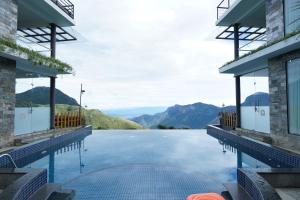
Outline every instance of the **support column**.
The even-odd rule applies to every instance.
[[[56,82],[55,79],[57,78],[53,77],[50,77],[50,129],[55,129],[55,88],[56,86],[55,87]]]
[[[235,24],[234,27],[234,59],[238,59],[239,57],[239,24]]]
[[[241,93],[240,80],[240,76],[235,76],[235,80],[236,94],[236,108],[237,122],[236,127],[239,128],[241,127]],[[239,58],[239,24],[235,24],[234,27],[234,58],[237,59]]]
[[[56,77],[50,77],[50,129],[55,129],[55,95],[55,91]],[[56,57],[56,25],[54,24],[50,24],[51,28],[51,41],[50,45],[51,51],[51,57],[54,58]]]

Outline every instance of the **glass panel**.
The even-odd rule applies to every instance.
[[[286,34],[288,34],[296,31],[300,29],[300,4],[299,0],[285,0],[285,30]]]
[[[21,78],[16,80],[16,98],[15,119],[14,134],[18,135],[36,132],[48,130],[50,127],[50,113],[49,100],[50,100],[49,96],[49,78]],[[38,87],[44,85],[48,86],[48,87]]]
[[[241,77],[241,104],[242,102],[241,109],[241,127],[245,129],[252,130],[265,133],[270,133],[270,129],[269,96],[268,69],[264,69],[258,71],[247,74]]]
[[[289,62],[288,63],[288,99],[289,119],[289,129],[290,133],[300,135],[300,59],[296,59]]]

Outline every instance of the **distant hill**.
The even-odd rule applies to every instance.
[[[133,107],[133,108],[115,109],[102,110],[102,112],[111,116],[114,116],[128,119],[137,117],[146,114],[151,115],[165,111],[168,108],[166,107]]]
[[[93,129],[142,129],[144,128],[140,125],[132,121],[116,117],[112,117],[104,114],[100,111],[96,109],[83,109],[83,113],[85,116],[86,122],[87,124],[92,125]],[[78,112],[78,106],[60,105],[56,105],[56,109],[57,113],[70,112]]]
[[[170,107],[165,111],[154,115],[143,115],[139,117],[133,118],[132,120],[146,127],[153,128],[157,128],[159,124],[168,127],[183,128],[189,128],[193,129],[204,128],[209,124],[218,123],[218,114],[223,111],[230,112],[235,111],[235,106],[230,106],[223,108],[208,104],[200,103],[196,103],[189,105],[177,105]],[[256,105],[265,106],[269,105],[269,96],[267,93],[263,93],[259,92],[261,93],[256,93],[246,98],[245,102],[241,105],[246,106],[252,106]]]
[[[84,109],[83,107],[83,112],[86,118],[87,124],[93,125],[93,129],[142,129],[142,126],[132,121],[109,116],[104,114],[100,111],[95,109]],[[27,91],[26,92],[20,93],[16,95],[17,107],[30,106],[28,105],[36,106],[49,105],[50,88],[46,87],[37,87]],[[56,89],[56,113],[74,112],[78,112],[79,108],[79,105],[75,99],[67,95],[60,90]]]
[[[36,87],[32,89],[22,93],[16,94],[16,105],[17,107],[21,107],[31,105],[47,105],[49,104],[50,94],[50,88],[48,87]],[[67,95],[61,91],[57,89],[56,90],[56,102],[57,104],[61,104],[74,105],[74,106],[79,105],[75,99]]]

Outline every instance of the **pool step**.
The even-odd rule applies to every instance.
[[[30,197],[29,200],[48,200],[49,198],[54,192],[62,190],[60,189],[63,187],[59,184],[46,184],[43,186]]]
[[[70,189],[62,189],[64,190],[54,192],[48,199],[49,200],[70,200],[74,199],[75,195],[75,191]]]
[[[224,184],[225,187],[228,191],[231,196],[232,200],[252,200],[252,199],[248,194],[248,193],[243,190],[237,183],[228,183]]]

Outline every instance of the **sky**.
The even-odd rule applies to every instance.
[[[75,75],[69,75],[59,76],[57,80],[57,88],[78,100],[81,82],[86,92],[83,96],[82,103],[90,108],[106,109],[151,106],[171,106],[177,104],[183,105],[198,102],[208,103],[220,106],[224,103],[225,105],[234,104],[235,100],[233,75],[219,74],[218,69],[225,63],[233,59],[233,42],[214,39],[218,30],[215,26],[216,16],[216,6],[221,0],[92,0],[72,0],[75,6],[75,17],[76,25],[74,29],[84,38],[77,42],[60,44],[57,48],[57,58],[70,64],[74,67]],[[37,86],[44,85],[49,86],[49,80],[43,80],[17,81],[17,93],[25,89],[31,81]]]

